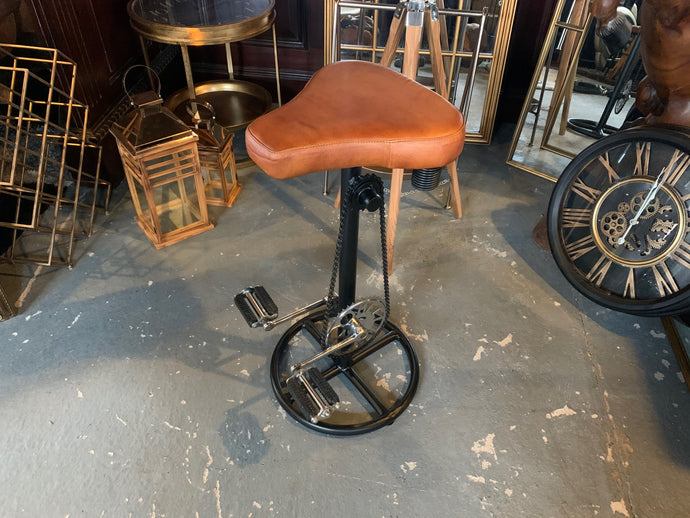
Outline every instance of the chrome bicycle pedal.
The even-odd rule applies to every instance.
[[[308,369],[300,369],[296,371],[286,380],[286,386],[288,391],[304,416],[314,423],[327,419],[332,415],[333,410],[339,408],[339,398],[337,394],[322,374],[317,368],[313,367]]]
[[[265,325],[278,317],[278,308],[268,293],[263,286],[252,286],[243,290],[234,297],[235,304],[247,322],[249,326],[253,328]]]

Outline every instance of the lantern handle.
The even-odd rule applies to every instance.
[[[133,100],[134,94],[132,94],[130,90],[127,89],[126,80],[128,75],[133,69],[141,67],[147,69],[148,73],[149,81],[151,85],[152,90],[154,90],[154,78],[155,78],[157,85],[155,89],[156,93],[160,98],[161,88],[161,82],[159,77],[155,71],[151,67],[144,65],[136,64],[131,66],[127,69],[123,75],[122,81],[123,89],[125,93],[129,99],[131,104],[134,104]]]

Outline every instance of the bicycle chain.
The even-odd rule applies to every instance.
[[[373,174],[358,176],[351,179],[346,192],[341,194],[341,214],[338,234],[336,241],[336,246],[326,306],[326,317],[333,318],[338,313],[334,303],[338,300],[335,290],[339,269],[342,251],[345,217],[349,210],[355,190],[365,182],[373,182],[377,192],[382,198],[379,210],[383,278],[385,313],[385,317],[387,321],[390,313],[390,300],[388,270],[387,243],[386,235],[385,204],[383,199],[383,182],[379,177]],[[326,348],[324,333],[322,346]]]

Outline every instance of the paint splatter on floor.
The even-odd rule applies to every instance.
[[[482,355],[485,351],[484,347],[483,346],[479,346],[472,360],[476,362],[481,360],[482,356]]]
[[[479,457],[483,454],[487,454],[491,456],[495,460],[497,460],[497,457],[493,442],[496,434],[488,434],[485,438],[474,442],[473,447],[470,449]]]
[[[512,333],[509,333],[503,340],[493,342],[495,343],[502,347],[505,347],[513,342],[513,337]]]
[[[627,509],[624,498],[619,501],[615,502],[611,502],[610,507],[614,514],[620,514],[626,517],[626,518],[630,518],[630,515]]]
[[[551,412],[546,414],[546,419],[550,419],[558,417],[562,417],[575,415],[578,413],[573,410],[566,404],[564,407],[554,410]]]

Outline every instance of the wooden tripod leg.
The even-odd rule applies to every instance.
[[[388,274],[392,272],[393,257],[394,253],[395,237],[401,197],[404,169],[393,169],[391,179],[391,188],[389,202],[387,228],[387,240]],[[406,31],[405,48],[402,72],[405,76],[414,80],[417,74],[419,52],[421,44],[423,26],[408,26]]]
[[[404,14],[400,16],[394,16],[389,29],[389,34],[382,56],[380,64],[388,68],[392,64],[394,57],[402,36],[402,34],[405,28],[404,18]]]
[[[441,30],[440,20],[433,21],[427,9],[425,13],[425,23],[427,30],[427,35],[429,43],[430,56],[434,82],[436,92],[445,99],[448,99],[448,93],[443,59],[442,55],[441,38],[442,37]]]
[[[449,201],[455,218],[462,218],[462,210],[458,178],[457,173],[457,165],[455,160],[446,166],[450,179],[450,186]]]
[[[444,98],[448,100],[448,91],[442,54],[441,40],[442,34],[439,20],[433,21],[427,11],[425,21],[427,29],[430,51],[430,55],[436,92]],[[453,211],[454,217],[461,218],[462,214],[461,202],[456,162],[454,161],[447,165],[447,170],[450,177],[450,189],[448,199],[448,203]]]
[[[388,274],[392,274],[393,264],[393,260],[397,222],[399,212],[404,169],[393,169],[391,175],[391,184],[387,215],[386,242],[387,248]]]
[[[416,81],[417,72],[419,63],[419,53],[421,45],[423,26],[408,26],[406,30],[405,39],[405,47],[402,72],[405,76]]]

